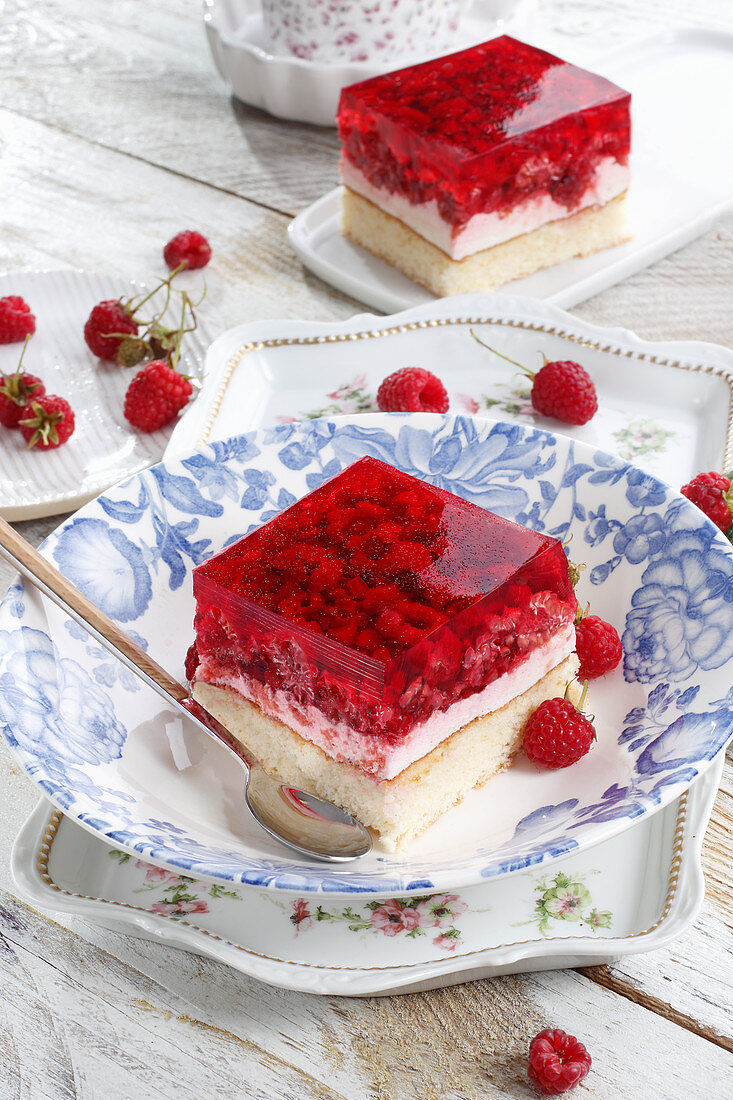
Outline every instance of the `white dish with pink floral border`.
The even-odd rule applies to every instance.
[[[42,800],[19,834],[12,853],[12,870],[19,893],[34,906],[83,916],[111,928],[202,954],[269,984],[314,993],[336,995],[383,995],[433,988],[497,974],[596,964],[624,955],[660,948],[693,922],[705,894],[699,851],[722,772],[722,758],[681,797],[657,814],[605,842],[543,870],[532,870],[463,890],[402,898],[317,898],[206,882],[155,866],[109,846]]]

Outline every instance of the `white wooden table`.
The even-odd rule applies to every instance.
[[[98,928],[75,917],[45,918],[14,898],[7,857],[15,834],[38,797],[2,742],[0,760],[0,1098],[291,1097],[396,1100],[405,1097],[530,1097],[525,1070],[528,1039],[543,1026],[560,1026],[582,1037],[593,1054],[593,1073],[578,1092],[600,1097],[733,1097],[733,1020],[730,1012],[733,878],[731,871],[733,773],[729,762],[705,843],[706,901],[696,925],[667,949],[627,959],[617,967],[501,978],[402,998],[345,1000],[273,990],[210,961]],[[0,151],[0,264],[3,271],[74,267],[131,277],[159,272],[161,244],[182,227],[198,228],[212,240],[216,259],[207,271],[209,321],[215,333],[243,320],[271,317],[343,319],[359,308],[303,270],[284,241],[288,218],[337,183],[336,133],[275,120],[231,100],[208,57],[198,0],[160,0],[153,6],[130,0],[6,0],[0,11]],[[623,325],[648,338],[693,338],[733,345],[733,216],[695,243],[574,310],[595,323]],[[559,51],[570,42],[591,49],[690,19],[687,0],[617,0],[616,4],[547,0],[536,19]],[[733,14],[727,0],[703,0],[696,6],[694,19],[733,32]],[[61,520],[56,518],[17,525],[36,544]],[[10,581],[10,570],[0,568],[0,591]]]

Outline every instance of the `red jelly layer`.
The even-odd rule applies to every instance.
[[[246,677],[285,692],[302,707],[314,704],[330,721],[396,740],[431,714],[478,690],[512,669],[572,620],[576,606],[565,555],[558,540],[538,534],[371,458],[363,458],[255,532],[229,547],[193,572],[198,656],[234,678]]]
[[[610,157],[626,165],[630,148],[630,95],[605,79],[505,35],[460,52],[351,85],[342,91],[338,112],[338,125],[344,154],[374,186],[401,194],[417,205],[435,199],[442,217],[457,229],[476,214],[510,210],[528,199],[545,193],[571,211],[591,183],[601,160]]]

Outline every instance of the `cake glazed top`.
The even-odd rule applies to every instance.
[[[344,157],[375,186],[405,194],[414,204],[437,198],[443,216],[450,221],[466,221],[474,212],[508,209],[542,191],[571,209],[587,188],[599,164],[610,159],[625,165],[631,148],[630,95],[606,79],[510,37],[503,36],[471,48],[349,86],[342,91],[337,117]]]
[[[255,618],[289,630],[290,635],[337,643],[383,666],[450,624],[454,636],[474,636],[480,622],[503,611],[507,604],[526,607],[535,593],[551,593],[567,615],[576,607],[565,555],[557,539],[534,532],[441,489],[425,483],[378,460],[366,456],[253,532],[194,570],[194,589],[200,609],[213,601],[238,621]]]

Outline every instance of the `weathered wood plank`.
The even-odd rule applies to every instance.
[[[215,69],[205,38],[202,5],[198,0],[146,6],[128,2],[110,5],[102,0],[50,0],[42,5],[16,0],[4,12],[4,25],[9,30],[0,37],[0,61],[3,65],[2,105],[104,146],[117,149],[281,211],[294,213],[337,184],[338,144],[334,129],[298,125],[273,118],[232,99]]]
[[[0,957],[0,972],[14,1024],[11,1033],[17,1059],[6,1059],[9,1074],[17,1063],[28,1071],[31,1042],[41,1033],[44,1050],[52,1048],[55,1025],[66,1043],[57,1049],[66,1077],[53,1080],[42,1065],[38,1083],[52,1095],[58,1081],[110,1081],[113,1096],[173,1096],[183,1078],[191,1095],[230,1096],[247,1081],[247,1096],[275,1098],[299,1095],[327,1100],[346,1098],[531,1096],[524,1074],[528,1039],[544,1025],[564,1026],[586,1041],[594,1058],[593,1093],[602,1097],[632,1096],[641,1082],[650,1096],[685,1096],[697,1084],[719,1096],[731,1061],[726,1052],[570,972],[501,978],[429,993],[382,999],[315,998],[264,987],[214,962],[108,934],[107,950],[97,948],[12,900],[3,898],[0,929],[12,955]]]
[[[305,317],[328,320],[353,314],[354,304],[305,272],[286,242],[287,219],[255,205],[114,152],[84,142],[0,109],[0,145],[3,149],[3,172],[0,178],[0,208],[5,229],[0,236],[0,271],[72,267],[149,280],[168,272],[162,259],[162,245],[179,229],[195,226],[209,238],[215,255],[206,270],[207,298],[200,311],[205,311],[214,335],[235,323],[269,317]]]

